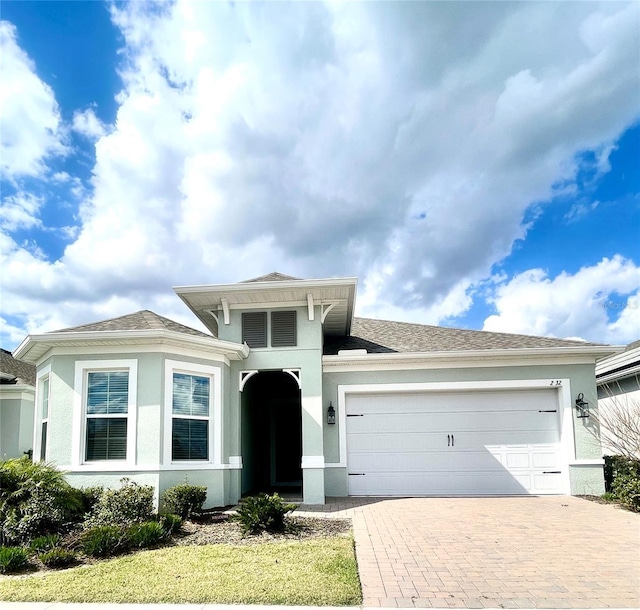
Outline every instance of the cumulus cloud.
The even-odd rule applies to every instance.
[[[605,258],[594,266],[584,267],[574,274],[562,273],[551,279],[543,269],[533,269],[517,275],[499,287],[493,300],[497,313],[487,318],[484,323],[484,330],[550,336],[562,338],[595,338],[608,343],[626,344],[638,339],[640,331],[640,268],[631,261],[615,255],[612,259]]]
[[[46,170],[45,162],[48,157],[65,153],[64,134],[61,128],[60,112],[52,89],[38,77],[33,62],[18,45],[16,28],[7,21],[0,21],[0,127],[1,139],[0,164],[3,178],[12,180],[25,176],[40,176]]]
[[[73,117],[72,128],[74,131],[91,139],[97,139],[103,136],[107,133],[107,128],[97,116],[92,108],[89,108],[83,111],[76,111]]]
[[[8,251],[2,279],[14,314],[42,310],[42,303],[58,303],[68,325],[97,318],[106,302],[111,315],[121,314],[133,302],[178,317],[185,312],[169,291],[172,284],[236,281],[275,269],[298,276],[358,275],[362,282],[361,301],[368,315],[411,316],[430,323],[463,313],[471,306],[473,289],[528,231],[522,217],[531,204],[551,198],[559,185],[571,185],[578,173],[581,151],[596,151],[605,169],[611,144],[637,117],[637,3],[288,3],[195,3],[180,2],[112,4],[112,18],[124,37],[122,83],[115,127],[107,132],[91,110],[75,114],[74,128],[96,139],[92,194],[81,205],[79,234],[57,261],[46,261],[15,245]],[[545,279],[532,274],[527,281],[543,285]]]
[[[0,210],[0,227],[4,230],[10,232],[20,229],[28,229],[34,227],[41,226],[41,222],[38,217],[39,211],[43,203],[43,199],[27,192],[21,192],[4,198]]]

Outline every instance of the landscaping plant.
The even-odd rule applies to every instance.
[[[133,524],[127,528],[125,533],[126,543],[129,548],[151,548],[156,546],[162,542],[167,538],[167,533],[162,524],[156,521],[150,521],[139,524]]]
[[[62,472],[50,465],[43,462],[32,463],[27,456],[0,462],[0,543],[26,542],[36,537],[61,531],[64,524],[81,519],[83,506],[81,494],[67,483]]]
[[[242,500],[235,515],[231,518],[238,522],[245,533],[250,533],[255,534],[263,531],[272,532],[283,531],[285,523],[284,518],[287,513],[295,510],[296,504],[286,504],[277,493],[271,495],[264,493],[255,496],[247,497]]]
[[[38,559],[47,567],[56,569],[67,567],[76,563],[77,559],[74,552],[63,548],[57,547],[38,555]]]
[[[22,547],[16,547],[0,546],[0,573],[5,574],[17,571],[24,568],[28,562],[27,552]]]
[[[96,526],[86,530],[83,534],[80,543],[80,547],[85,554],[92,557],[107,557],[118,553],[126,548],[126,540],[125,533],[121,527],[116,525],[103,525],[101,526]]]
[[[92,527],[109,525],[126,526],[151,520],[153,515],[153,498],[154,492],[153,487],[136,483],[126,478],[122,478],[120,489],[106,489],[101,493],[86,522],[86,527]]]
[[[188,519],[193,513],[201,511],[207,495],[207,487],[191,485],[185,483],[167,489],[163,495],[163,500],[164,506],[167,511],[178,515],[183,519]]]

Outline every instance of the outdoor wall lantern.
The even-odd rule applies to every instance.
[[[583,393],[579,393],[576,399],[575,404],[577,412],[577,418],[585,418],[589,417],[589,402],[584,401],[584,397]]]
[[[330,402],[327,412],[327,424],[332,425],[336,424],[336,415],[335,410],[332,404],[332,402]]]

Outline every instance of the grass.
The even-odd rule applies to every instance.
[[[133,554],[90,566],[84,566],[57,573],[15,577],[0,577],[0,599],[5,601],[40,602],[150,603],[284,604],[289,605],[359,605],[362,600],[352,538],[341,537],[245,546],[217,545],[171,547]]]

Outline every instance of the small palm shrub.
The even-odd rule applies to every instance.
[[[33,463],[26,457],[0,461],[0,543],[23,543],[39,536],[60,531],[65,524],[82,519],[82,502],[79,493],[67,483],[62,472],[51,465],[41,462]]]
[[[105,525],[89,528],[83,534],[80,543],[80,547],[85,554],[92,557],[105,557],[113,555],[126,548],[126,537],[121,527],[114,525]]]
[[[63,548],[57,547],[38,555],[38,559],[47,567],[57,569],[67,567],[77,562],[76,554],[72,551]]]
[[[149,521],[153,514],[153,487],[135,483],[126,478],[122,478],[120,489],[106,489],[100,495],[85,523],[88,528],[107,525],[127,526],[133,523],[138,523]]]
[[[41,553],[55,548],[60,546],[62,540],[60,535],[56,534],[51,534],[49,535],[41,536],[34,539],[29,543],[29,548],[32,552]]]
[[[148,548],[156,546],[165,540],[168,535],[161,523],[154,521],[150,521],[139,524],[134,524],[128,527],[125,534],[126,538],[126,543],[129,548]]]
[[[257,534],[264,531],[271,532],[283,531],[284,527],[284,519],[286,514],[292,511],[296,508],[296,504],[285,504],[280,496],[276,493],[269,495],[265,493],[243,499],[240,504],[236,514],[231,518],[238,522],[245,533]]]
[[[169,513],[167,514],[159,515],[159,522],[167,535],[170,535],[180,530],[183,521],[181,517],[177,515]]]
[[[165,509],[169,512],[178,515],[183,519],[188,519],[192,513],[201,511],[207,496],[207,488],[204,486],[198,486],[186,484],[182,484],[167,489],[163,495],[163,501]]]
[[[14,547],[0,546],[0,573],[6,574],[18,571],[24,568],[28,563],[28,558],[27,553],[22,547]]]

